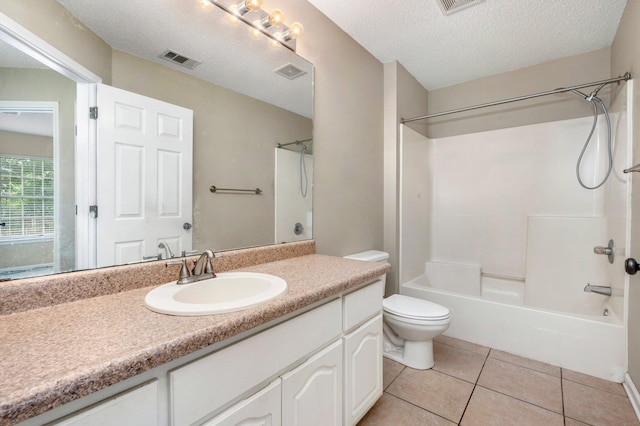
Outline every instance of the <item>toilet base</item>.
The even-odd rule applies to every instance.
[[[430,369],[434,366],[433,345],[433,341],[405,341],[403,347],[397,346],[385,340],[383,355],[388,358],[414,369],[423,370]]]

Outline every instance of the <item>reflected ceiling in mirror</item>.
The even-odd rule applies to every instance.
[[[273,48],[264,35],[257,40],[253,37],[249,27],[243,24],[231,25],[225,18],[225,13],[216,8],[204,10],[196,0],[168,1],[155,1],[150,8],[149,3],[126,0],[93,1],[79,0],[58,0],[64,7],[113,48],[194,76],[204,80],[269,103],[309,118],[312,118],[312,65],[282,46]],[[168,52],[173,52],[198,63],[192,70],[163,58]],[[300,70],[295,79],[288,78],[275,71],[287,66]]]

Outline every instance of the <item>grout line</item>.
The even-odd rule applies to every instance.
[[[564,369],[560,368],[560,384],[561,396],[562,408],[563,422],[566,426],[565,405],[564,396],[563,377],[563,370]]]
[[[592,389],[607,393],[612,395],[621,397],[625,398],[625,396],[628,400],[628,395],[624,395],[597,387],[574,380],[567,378],[562,377],[562,379],[576,384],[591,388]],[[612,383],[619,384],[615,382],[614,382],[610,382]],[[594,376],[588,376],[591,377],[596,377]],[[605,379],[600,379],[603,380]]]
[[[478,385],[478,382],[486,363],[489,358],[490,353],[491,351],[491,347],[484,358],[483,364],[478,375],[475,380],[473,384],[474,386],[470,395],[468,399],[459,421],[458,423],[459,425],[462,421],[467,410],[474,393]]]
[[[487,357],[491,349],[491,348],[480,345],[476,345],[479,346],[489,349],[489,350],[486,355],[481,354],[472,350],[462,348],[458,346],[436,340],[433,340],[434,343],[436,343],[444,345],[460,350],[466,351],[479,356],[483,356]],[[468,342],[466,342],[472,344],[474,343]]]
[[[494,360],[510,364],[519,367],[527,369],[538,373],[557,378],[562,377],[555,375],[551,374],[532,368],[526,366],[498,358],[491,358]],[[544,364],[559,368],[561,370],[563,369],[560,367],[554,366],[550,364],[544,363]]]
[[[423,411],[425,411],[429,413],[445,420],[449,422],[453,422],[451,420],[443,416],[433,412],[412,402],[394,394],[387,392],[383,392],[386,393],[390,396],[400,400],[409,404]],[[459,421],[458,423],[455,424],[459,424]]]
[[[527,404],[536,407],[563,417],[564,419],[564,415],[545,407],[539,405],[519,398],[514,396],[494,389],[481,385],[476,385],[490,391],[497,393]]]
[[[398,378],[406,368],[407,367],[403,365],[402,369],[400,371],[387,386],[383,388],[383,392],[391,386]],[[402,365],[401,363],[400,365]]]

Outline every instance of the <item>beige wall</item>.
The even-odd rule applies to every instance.
[[[274,243],[274,150],[277,143],[306,139],[312,136],[312,121],[307,118],[221,87],[122,52],[114,50],[112,77],[113,86],[194,110],[193,221],[193,248],[216,250]],[[261,188],[264,192],[260,197],[234,194],[213,194],[208,190],[211,185],[225,188]]]
[[[0,5],[0,12],[8,16],[19,24],[40,37],[65,54],[80,63],[94,73],[102,77],[104,83],[110,84],[111,78],[111,48],[101,39],[81,23],[55,0],[1,0]]]
[[[425,115],[427,111],[427,92],[414,77],[410,75],[406,69],[396,61],[384,65],[384,240],[383,249],[390,254],[390,261],[393,268],[387,277],[386,296],[398,292],[399,230],[399,197],[398,190],[399,173],[400,121],[402,117]],[[423,121],[416,123],[416,130],[426,135],[426,123]]]
[[[264,1],[264,9],[271,10],[276,6],[284,11],[288,22],[298,21],[304,25],[305,32],[298,44],[298,53],[315,65],[314,131],[314,184],[313,233],[319,253],[341,256],[362,250],[383,249],[383,65],[321,13],[307,2],[298,0]]]
[[[428,108],[429,114],[560,88],[610,78],[610,48],[595,51],[491,76],[435,90],[429,91]],[[430,119],[428,134],[429,138],[436,138],[567,119],[593,114],[590,103],[581,101],[578,96],[571,94],[557,94],[530,100]],[[600,97],[607,103],[611,86],[600,91]]]
[[[633,78],[640,75],[640,16],[640,1],[628,1],[611,49],[611,72],[614,77],[629,70]],[[629,373],[636,386],[640,387],[640,274],[630,278],[629,293],[629,313],[628,318],[629,330],[628,351]],[[631,256],[640,259],[640,198],[638,194],[640,186],[640,175],[633,173],[633,184],[631,234]],[[640,113],[637,109],[640,105],[640,84],[634,80],[633,106],[635,111],[632,118],[634,131],[633,150],[634,157],[632,163],[636,164],[640,162]]]
[[[27,156],[32,156],[53,158],[53,142],[52,138],[43,136],[30,135],[19,133],[0,131],[0,153]]]
[[[59,117],[59,144],[60,162],[57,172],[59,179],[59,190],[57,196],[60,201],[58,213],[60,220],[56,231],[60,239],[61,254],[60,261],[60,271],[74,270],[75,264],[75,186],[74,169],[76,84],[54,71],[39,69],[22,69],[0,68],[0,100],[11,101],[53,101],[58,102]],[[0,247],[0,256],[4,255],[6,248]]]
[[[0,269],[5,269],[12,270],[18,268],[36,265],[46,265],[53,264],[53,240],[46,240],[48,241],[27,242],[4,244],[0,245]],[[10,253],[10,256],[5,256],[5,253]]]

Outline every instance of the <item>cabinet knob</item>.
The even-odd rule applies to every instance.
[[[633,258],[629,258],[625,260],[625,269],[626,273],[630,275],[634,275],[640,270],[640,266],[637,261]]]

